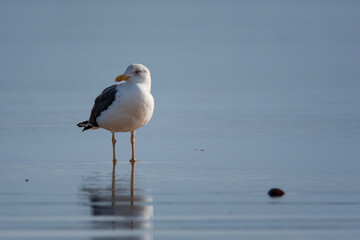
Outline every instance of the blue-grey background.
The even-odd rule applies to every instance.
[[[284,235],[288,239],[339,239],[360,237],[360,203],[360,107],[360,3],[356,1],[50,1],[2,1],[0,5],[0,232],[4,238],[35,238],[53,236],[92,239],[107,237],[137,237],[141,239],[198,238],[205,239],[237,239],[242,236],[257,239],[278,239]],[[87,189],[108,190],[111,186],[111,135],[105,130],[81,132],[76,123],[87,119],[95,97],[132,63],[141,63],[149,67],[152,75],[152,91],[156,104],[153,118],[147,126],[137,131],[136,156],[141,162],[136,165],[135,187],[154,213],[148,223],[150,227],[123,232],[123,227],[112,228],[93,226]],[[130,150],[129,133],[117,134],[117,155],[120,162],[117,167],[117,183],[129,189],[130,173]],[[271,187],[280,187],[286,191],[285,197],[276,201],[270,200],[266,194]]]

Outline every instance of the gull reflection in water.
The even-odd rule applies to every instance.
[[[101,177],[94,177],[88,180],[82,190],[89,193],[89,204],[91,208],[92,215],[96,217],[92,228],[96,230],[115,230],[111,233],[116,233],[110,238],[108,233],[103,237],[97,237],[94,239],[152,239],[152,233],[151,235],[152,225],[153,209],[151,196],[143,195],[149,192],[135,187],[135,161],[131,167],[131,175],[130,179],[124,179],[124,178],[117,180],[115,174],[115,168],[113,168],[111,187],[109,184],[103,184]]]

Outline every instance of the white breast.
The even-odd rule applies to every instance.
[[[154,107],[154,100],[146,85],[138,83],[139,84],[129,84],[125,83],[121,84],[117,87],[117,93],[114,101],[112,105],[99,116],[96,120],[99,126],[100,127],[108,130],[114,132],[122,132],[133,131],[143,126],[148,123],[152,116]]]

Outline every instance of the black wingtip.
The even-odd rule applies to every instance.
[[[86,127],[88,125],[88,121],[84,121],[79,123],[76,125],[79,127]]]
[[[82,131],[84,131],[92,128],[94,126],[90,125],[88,125],[84,127]]]

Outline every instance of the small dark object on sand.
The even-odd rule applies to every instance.
[[[285,192],[281,189],[277,188],[273,188],[268,191],[268,195],[273,198],[283,197],[281,196],[285,195]]]
[[[27,182],[30,180],[26,179],[24,180]]]
[[[205,151],[205,149],[198,149],[196,148],[193,150],[198,151]]]

